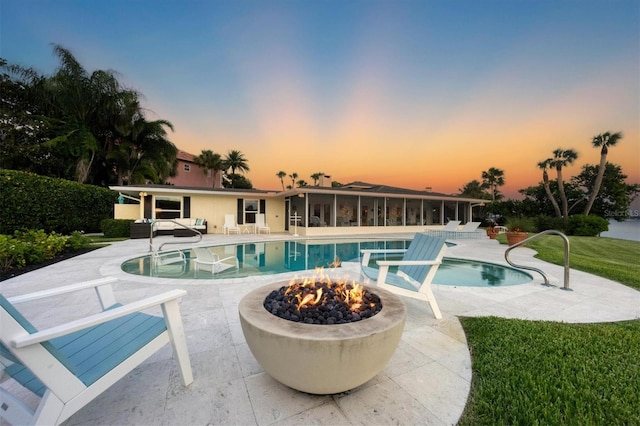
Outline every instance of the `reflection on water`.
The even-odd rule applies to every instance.
[[[195,276],[192,261],[196,256],[192,250],[172,251],[161,262],[149,255],[130,260],[122,264],[123,271],[137,275],[171,278],[196,278],[201,279],[224,278],[239,278],[258,275],[264,275],[331,267],[336,260],[347,262],[360,262],[360,251],[364,249],[407,249],[411,240],[308,240],[304,241],[276,241],[225,245],[209,247],[210,251],[222,259],[234,256],[239,260],[239,270],[230,269],[214,274],[201,271]],[[432,283],[457,286],[498,286],[522,284],[533,280],[529,274],[512,268],[494,264],[445,257],[443,263],[437,271]],[[388,260],[401,258],[401,254],[383,256]],[[376,267],[374,258],[369,266]]]

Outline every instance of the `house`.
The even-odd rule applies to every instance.
[[[362,182],[354,182],[340,187],[311,186],[281,191],[268,191],[252,189],[206,188],[183,186],[151,185],[111,186],[111,190],[120,192],[123,203],[115,205],[115,219],[152,219],[205,218],[208,225],[208,233],[222,233],[225,215],[233,213],[243,232],[252,232],[257,213],[265,214],[266,221],[272,232],[285,232],[307,236],[392,233],[393,232],[423,231],[430,226],[442,225],[450,220],[471,221],[474,207],[484,205],[485,200],[387,186]]]
[[[222,171],[218,171],[214,174],[212,170],[206,170],[194,162],[196,156],[185,151],[179,150],[177,154],[178,167],[176,176],[166,179],[167,183],[176,186],[211,188],[222,188]]]

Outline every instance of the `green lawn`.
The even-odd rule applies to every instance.
[[[640,424],[640,320],[614,323],[588,324],[572,324],[484,317],[480,318],[461,318],[472,356],[473,374],[470,397],[459,425],[465,425],[636,425]]]
[[[640,425],[640,320],[592,324],[575,324],[482,317],[478,318],[460,318],[467,337],[472,359],[472,385],[468,402],[459,425]],[[640,290],[640,243],[608,238],[570,237],[570,267],[602,276]],[[537,258],[562,265],[563,248],[562,239],[556,236],[545,236],[528,245],[539,252]]]

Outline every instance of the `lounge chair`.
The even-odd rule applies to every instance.
[[[170,342],[185,386],[193,382],[193,376],[177,299],[187,294],[184,290],[173,290],[125,305],[116,304],[111,284],[116,278],[103,278],[96,280],[10,298],[0,295],[0,357],[6,373],[15,380],[41,398],[35,412],[4,388],[0,388],[1,405],[0,416],[11,424],[60,424]],[[95,289],[103,312],[38,331],[19,311],[14,305],[86,289]],[[154,307],[161,307],[163,316],[154,316],[141,312]],[[57,305],[51,304],[50,309],[55,310]]]
[[[442,260],[446,247],[444,238],[430,236],[422,233],[417,233],[407,249],[384,249],[362,250],[362,270],[364,275],[376,281],[376,285],[395,293],[428,302],[436,319],[443,318],[431,288],[431,282]],[[402,260],[375,260],[379,268],[376,274],[375,268],[368,266],[372,254],[378,257],[388,254],[403,254]],[[389,273],[389,266],[398,266],[398,273]]]
[[[447,231],[442,237],[450,239],[474,239],[479,238],[485,235],[485,232],[478,230],[480,222],[467,222],[463,227],[457,230],[453,231]]]
[[[459,225],[460,225],[461,221],[456,221],[450,220],[443,228],[437,229],[429,229],[425,231],[427,235],[429,235],[439,237],[444,237],[446,236],[448,232],[455,231],[457,230]]]
[[[228,269],[234,268],[238,271],[239,267],[239,262],[237,256],[231,256],[220,259],[219,255],[210,251],[207,247],[194,247],[193,250],[197,256],[193,260],[194,268],[194,272],[197,276],[199,270],[203,269],[207,270],[213,274],[220,273]]]
[[[256,214],[255,232],[259,234],[263,231],[264,231],[269,234],[270,234],[270,228],[266,223],[264,214]]]
[[[235,234],[240,234],[240,228],[236,222],[235,217],[233,214],[225,214],[225,222],[223,226],[223,233],[226,234],[230,234],[233,232],[237,233]]]

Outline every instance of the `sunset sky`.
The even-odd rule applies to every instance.
[[[574,148],[580,155],[575,166],[566,170],[566,176],[576,175],[584,164],[598,164],[600,151],[591,147],[592,137],[606,131],[622,131],[625,137],[609,153],[609,161],[622,166],[630,182],[640,183],[640,1],[636,0],[364,1],[215,1],[139,0],[131,1],[41,0],[0,0],[0,55],[10,63],[31,66],[48,75],[56,70],[51,42],[69,49],[87,70],[112,69],[119,72],[122,83],[143,93],[149,119],[167,119],[176,126],[170,138],[180,149],[196,154],[207,148],[223,155],[234,148],[245,154],[251,169],[246,175],[257,189],[277,189],[281,186],[276,174],[280,169],[312,183],[311,174],[319,171],[344,184],[356,180],[452,194],[491,167],[501,168],[507,181],[501,192],[514,197],[519,189],[538,184],[541,176],[537,163],[551,156],[554,148]]]

